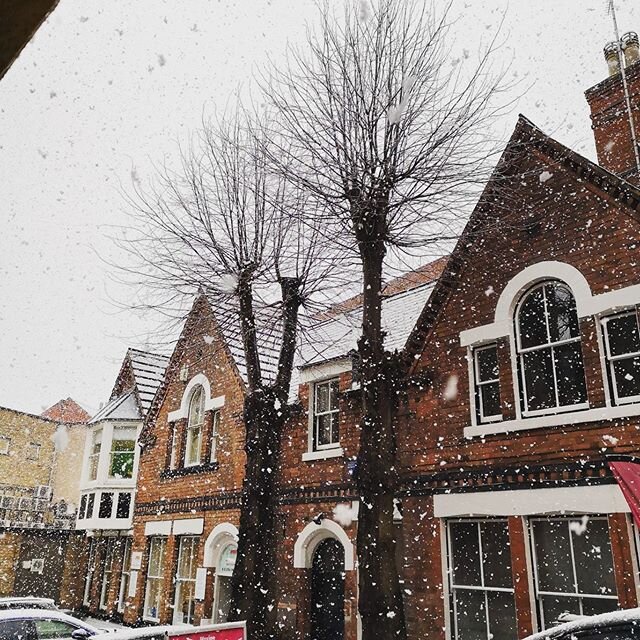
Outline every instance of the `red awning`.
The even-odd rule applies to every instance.
[[[640,463],[617,461],[608,463],[626,500],[629,505],[633,515],[636,525],[640,528]]]

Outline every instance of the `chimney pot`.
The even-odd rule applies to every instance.
[[[638,34],[634,32],[628,32],[623,35],[621,39],[622,43],[622,47],[624,54],[624,59],[625,67],[628,67],[636,62],[640,59],[640,46]]]
[[[611,42],[606,44],[604,48],[604,53],[605,59],[607,63],[609,72],[609,76],[613,76],[619,73],[620,69],[618,53],[618,44],[615,42]]]

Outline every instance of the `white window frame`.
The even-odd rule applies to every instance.
[[[149,587],[150,581],[159,581],[161,587],[164,580],[164,573],[167,539],[165,536],[152,536],[149,541],[149,547],[147,563],[147,568],[145,586],[145,593],[143,607],[143,619],[147,621],[156,622],[161,621],[159,616],[162,603],[162,588],[158,591],[159,598],[156,604],[158,616],[154,617],[148,614],[150,591]],[[158,545],[160,548],[159,574],[151,575],[151,560],[154,549]]]
[[[585,390],[587,397],[586,402],[568,405],[560,405],[556,372],[554,350],[558,347],[577,342],[581,346],[581,334],[575,337],[525,348],[521,347],[520,324],[520,315],[522,304],[538,289],[542,289],[545,311],[545,321],[547,332],[549,334],[549,325],[546,311],[547,305],[545,287],[550,284],[556,284],[567,289],[575,300],[573,292],[569,286],[558,280],[546,279],[527,289],[516,306],[514,317],[517,372],[519,374],[524,405],[521,412],[523,417],[533,417],[568,412],[578,411],[589,408],[587,380],[583,362],[583,373],[585,377]],[[524,356],[529,353],[550,349],[552,360],[553,388],[556,405],[552,407],[535,410],[528,410],[528,399],[525,375]],[[578,316],[578,325],[581,320]]]
[[[453,603],[452,609],[449,613],[453,640],[458,640],[457,619],[457,609],[456,590],[481,591],[484,595],[485,611],[489,612],[488,593],[499,592],[512,594],[514,599],[514,608],[517,624],[517,612],[515,600],[515,588],[484,586],[484,566],[482,560],[482,538],[480,525],[489,522],[504,522],[509,533],[508,518],[451,518],[446,520],[446,557],[448,581],[447,581],[448,593]],[[480,574],[482,586],[464,585],[458,585],[454,584],[453,546],[450,525],[458,522],[476,523],[479,548]],[[492,636],[489,625],[490,621],[487,613],[486,618],[486,640],[489,640]]]
[[[11,438],[7,436],[0,436],[0,455],[9,455],[10,451],[11,442]]]
[[[192,624],[195,606],[195,590],[199,536],[185,535],[179,537],[177,560],[175,574],[175,586],[173,608],[173,624]],[[182,611],[179,611],[178,606],[182,594],[182,590],[189,584],[193,586],[192,591],[193,595],[190,606],[190,614],[185,622],[182,618]],[[182,563],[184,553],[189,553],[189,566],[192,570],[193,575],[186,576],[180,575],[180,570]]]
[[[111,442],[109,453],[108,468],[107,473],[109,480],[130,480],[134,478],[135,470],[135,458],[136,448],[137,430],[135,427],[125,426],[114,426],[112,431]],[[131,454],[131,467],[132,469],[131,476],[126,478],[120,478],[111,474],[114,455],[121,455],[124,454]],[[128,440],[125,438],[118,438],[117,434],[125,431],[133,434],[133,441],[134,443],[132,451],[114,451],[114,442]]]
[[[318,452],[340,448],[340,430],[338,427],[338,438],[327,444],[322,445],[318,444],[318,425],[317,417],[325,415],[331,415],[335,414],[337,422],[339,423],[339,406],[335,409],[319,413],[317,410],[318,387],[328,385],[331,394],[331,384],[335,383],[339,386],[339,377],[333,377],[314,382],[312,390],[312,399],[311,426],[312,430],[311,435],[311,451]],[[331,395],[329,398],[329,405],[331,405]],[[339,393],[339,388],[336,392]]]
[[[640,322],[635,308],[623,312],[610,315],[601,318],[602,335],[605,351],[605,357],[607,374],[610,386],[613,392],[613,401],[615,405],[630,404],[640,402],[640,395],[637,395],[620,398],[618,394],[615,371],[614,370],[614,362],[640,356],[640,351],[626,353],[621,355],[613,356],[610,352],[608,330],[608,321],[626,316],[634,316],[640,333]]]
[[[169,466],[170,469],[176,469],[177,464],[178,444],[178,425],[175,421],[170,423],[171,435],[171,444]]]
[[[104,435],[102,428],[94,431],[91,438],[87,467],[87,478],[88,482],[93,482],[98,479],[99,473],[100,456],[102,451],[103,435]]]
[[[214,463],[217,461],[217,453],[219,437],[220,413],[219,409],[212,412],[211,421],[211,438],[210,443],[211,445],[210,458],[209,462]]]
[[[124,612],[126,600],[127,600],[131,569],[130,565],[131,561],[132,540],[131,536],[124,539],[123,558],[121,568],[119,589],[118,598],[117,610],[120,614]]]
[[[478,354],[483,351],[490,349],[494,349],[497,357],[497,343],[494,342],[475,347],[472,351],[474,380],[473,391],[476,398],[477,416],[475,416],[475,421],[480,424],[484,424],[488,423],[501,421],[503,417],[501,413],[495,415],[485,416],[483,409],[482,395],[481,391],[483,386],[497,383],[500,396],[500,381],[499,374],[497,378],[483,381],[480,380],[480,375],[478,358]]]
[[[194,388],[189,401],[189,409],[188,413],[184,453],[184,467],[199,466],[202,461],[202,437],[205,419],[205,391],[203,386],[199,385]],[[194,424],[192,416],[195,414],[194,402],[195,402],[197,393],[199,393],[200,415],[200,421]],[[198,430],[197,441],[197,447],[195,448],[198,457],[194,460],[188,458],[194,442],[194,432]]]
[[[568,516],[549,516],[529,517],[528,524],[533,574],[533,596],[537,604],[539,616],[540,629],[545,630],[544,609],[541,598],[545,596],[556,596],[574,598],[578,601],[581,614],[583,610],[582,600],[585,598],[590,599],[602,599],[619,601],[617,591],[615,596],[596,594],[582,594],[577,592],[576,567],[572,533],[569,527],[569,523],[580,519],[583,515],[572,515]],[[541,591],[539,584],[538,566],[533,525],[534,521],[565,521],[569,530],[569,542],[573,575],[570,580],[576,589],[576,593],[570,593],[546,591]],[[607,515],[588,515],[589,522],[597,520],[606,522],[607,527],[609,533],[609,524]],[[613,549],[611,549],[612,561],[615,561],[613,557]],[[609,544],[611,548],[611,541],[609,537]]]

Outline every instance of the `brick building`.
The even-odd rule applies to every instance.
[[[204,620],[224,621],[227,615],[230,579],[235,560],[239,502],[245,462],[242,414],[245,387],[242,351],[231,326],[205,295],[200,295],[195,302],[167,367],[167,373],[150,409],[141,438],[142,448],[138,476],[133,528],[130,601],[124,616],[126,623],[197,623]]]
[[[14,595],[51,597],[68,608],[78,605],[79,586],[71,560],[76,536],[73,530],[79,497],[79,485],[76,474],[70,472],[82,462],[86,425],[89,415],[71,399],[59,402],[40,416],[0,407],[0,596]],[[66,408],[64,415],[60,410],[63,404]]]

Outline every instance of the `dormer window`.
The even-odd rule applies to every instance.
[[[516,336],[523,416],[531,416],[588,407],[584,370],[581,350],[579,326],[575,300],[569,287],[557,281],[549,281],[535,286],[526,293],[516,310]]]
[[[205,398],[203,386],[197,386],[194,390],[190,399],[188,416],[184,464],[185,467],[197,465],[201,463],[201,455],[202,435],[204,420],[204,402]]]

